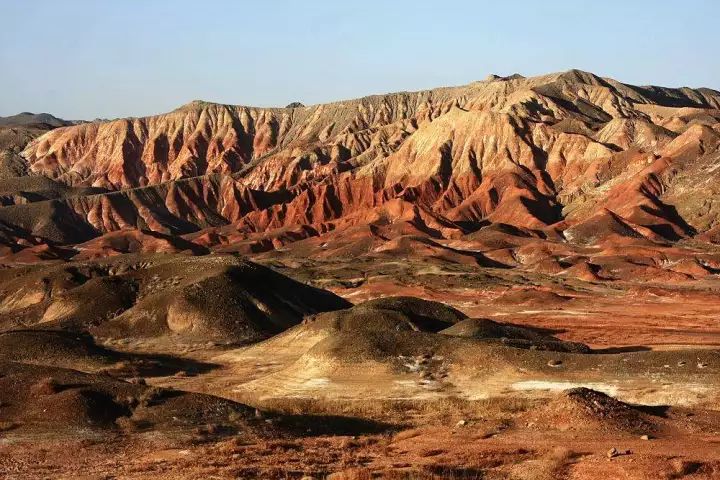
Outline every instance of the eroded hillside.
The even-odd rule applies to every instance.
[[[0,213],[7,252],[34,245],[24,256],[72,256],[80,251],[107,249],[118,235],[135,239],[142,250],[145,238],[178,234],[202,248],[260,252],[302,239],[367,224],[382,216],[384,224],[398,221],[384,214],[388,209],[417,210],[414,226],[432,238],[461,238],[491,224],[510,225],[543,237],[580,244],[593,244],[608,238],[641,239],[657,243],[692,238],[714,242],[719,219],[715,189],[720,140],[720,93],[707,89],[636,87],[576,70],[538,77],[493,77],[461,87],[366,97],[358,100],[296,108],[266,109],[193,102],[165,115],[89,123],[55,129],[31,141],[21,154],[30,178],[47,177],[48,190],[69,189],[80,194],[24,195],[23,186],[7,187]]]

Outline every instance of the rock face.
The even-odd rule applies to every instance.
[[[720,239],[720,196],[716,193],[720,171],[720,92],[707,89],[639,87],[575,70],[567,72],[529,78],[518,75],[491,78],[465,86],[377,96],[307,107],[270,109],[193,102],[165,115],[59,127],[31,141],[21,154],[25,173],[52,180],[54,194],[26,195],[21,189],[4,195],[0,215],[0,242],[7,245],[5,252],[15,255],[24,247],[75,245],[116,231],[140,230],[132,238],[183,235],[199,248],[254,252],[270,250],[301,239],[371,225],[368,236],[395,239],[410,233],[441,240],[459,238],[489,224],[510,225],[537,236],[590,246],[609,238],[665,242],[694,237],[708,242]]]

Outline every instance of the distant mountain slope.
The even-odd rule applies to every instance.
[[[441,240],[461,236],[490,224],[504,224],[577,243],[589,245],[610,236],[666,241],[695,237],[713,240],[720,229],[720,168],[720,93],[715,90],[628,85],[586,72],[575,70],[536,77],[493,77],[464,86],[372,96],[354,100],[294,108],[253,108],[195,101],[164,115],[89,123],[53,130],[31,141],[21,154],[28,172],[72,187],[98,187],[112,192],[50,199],[6,196],[0,212],[0,221],[9,239],[19,235],[69,245],[122,229],[137,229],[175,235],[189,235],[210,249],[243,244],[254,251],[270,249],[300,239],[363,225],[387,225],[400,220],[417,232]],[[72,228],[62,223],[72,217]]]
[[[46,113],[38,114],[25,112],[7,117],[0,117],[0,180],[29,174],[27,162],[19,154],[27,145],[33,139],[52,129],[64,126],[74,125],[78,123],[63,120]]]
[[[55,128],[63,126],[68,126],[76,124],[80,122],[64,120],[47,113],[42,113],[36,114],[28,112],[23,112],[15,115],[4,117],[0,117],[0,126],[22,126],[45,125]]]

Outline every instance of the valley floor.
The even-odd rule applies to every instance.
[[[458,342],[470,359],[448,358],[435,335],[415,339],[406,348],[416,356],[393,350],[390,360],[365,357],[348,365],[337,362],[348,346],[334,344],[319,352],[320,341],[302,325],[263,342],[245,345],[190,341],[180,337],[102,338],[103,348],[129,355],[169,356],[186,363],[188,368],[145,376],[150,386],[208,394],[261,408],[260,423],[293,416],[303,417],[304,430],[249,438],[228,433],[212,422],[182,429],[144,428],[104,432],[85,429],[38,433],[7,426],[0,434],[0,477],[11,479],[88,479],[301,478],[366,479],[370,478],[567,479],[623,478],[628,479],[720,478],[720,384],[715,350],[720,342],[720,328],[716,326],[718,280],[714,275],[690,282],[590,282],[517,270],[489,269],[411,260],[354,265],[344,262],[301,260],[267,254],[254,259],[289,277],[329,290],[355,303],[392,294],[442,301],[473,318],[487,318],[506,325],[530,327],[565,342],[583,342],[595,351],[589,365],[582,354],[518,349],[518,354]],[[602,391],[627,402],[596,407],[598,400],[576,402],[565,391],[576,386]],[[461,367],[487,361],[487,368],[464,378]],[[626,362],[627,369],[618,375],[616,362]],[[562,371],[547,365],[559,358]],[[393,358],[413,364],[405,370]]]

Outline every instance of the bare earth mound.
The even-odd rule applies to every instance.
[[[652,435],[657,429],[651,415],[640,409],[617,400],[606,394],[586,388],[574,388],[566,391],[546,405],[533,411],[523,419],[531,423],[534,428],[565,430],[583,430],[600,431],[641,435]]]
[[[145,385],[128,383],[105,376],[85,374],[73,370],[25,365],[16,363],[1,363],[0,368],[0,398],[5,429],[16,435],[30,433],[52,432],[61,436],[71,435],[75,429],[143,430],[155,429],[159,431],[178,430],[192,435],[192,429],[215,423],[248,436],[278,434],[271,425],[256,417],[252,408],[222,399],[213,397],[159,389]]]
[[[257,341],[300,322],[304,315],[347,307],[349,303],[331,293],[296,282],[259,265],[229,255],[216,257],[131,256],[99,261],[76,262],[28,269],[25,275],[17,277],[7,270],[9,280],[4,285],[5,298],[0,303],[0,325],[7,329],[41,324],[46,328],[58,328],[79,331],[89,329],[97,337],[184,336],[199,341],[215,341],[229,343]]]

